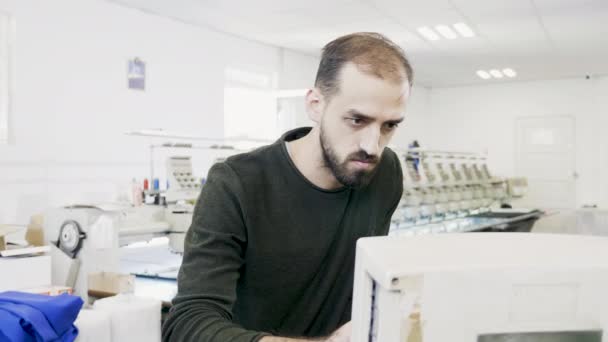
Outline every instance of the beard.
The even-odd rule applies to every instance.
[[[366,186],[371,180],[377,168],[377,165],[380,159],[377,155],[371,155],[362,150],[350,154],[341,162],[330,144],[321,126],[320,133],[320,142],[325,166],[329,169],[337,180],[344,186],[357,189]],[[360,161],[375,164],[371,170],[357,170],[353,171],[348,169],[348,163],[352,161]]]

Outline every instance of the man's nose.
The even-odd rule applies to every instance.
[[[378,156],[380,148],[380,137],[381,137],[379,129],[375,127],[371,127],[363,132],[363,136],[360,142],[360,146],[359,147],[369,155],[374,156]]]

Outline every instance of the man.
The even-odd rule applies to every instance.
[[[324,47],[314,89],[306,94],[307,111],[316,126],[289,131],[275,143],[248,153],[235,156],[213,166],[196,207],[192,224],[186,238],[183,262],[178,279],[179,289],[163,331],[163,341],[242,342],[348,341],[350,337],[348,322],[351,314],[355,244],[359,237],[387,234],[391,218],[403,192],[400,163],[395,153],[386,148],[398,125],[402,121],[412,82],[412,70],[401,49],[383,36],[375,33],[357,33],[338,38]]]

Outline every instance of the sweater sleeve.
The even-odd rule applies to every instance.
[[[242,187],[236,174],[227,163],[218,163],[213,166],[209,172],[207,181],[196,204],[192,223],[186,235],[183,260],[178,276],[178,292],[173,301],[173,306],[163,327],[162,336],[163,342],[255,342],[267,334],[247,330],[233,322],[232,308],[236,298],[236,286],[241,267],[244,263],[244,256],[247,244],[247,235],[243,217],[242,202]]]

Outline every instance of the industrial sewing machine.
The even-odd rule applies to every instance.
[[[509,200],[525,195],[527,187],[526,179],[504,179],[492,176],[488,169],[485,155],[459,152],[431,151],[417,148],[398,152],[402,165],[404,184],[404,192],[400,203],[392,218],[391,227],[391,235],[410,235],[436,233],[494,230],[507,231],[529,231],[534,221],[543,214],[538,210],[518,209],[507,209]]]
[[[48,243],[57,247],[54,253],[54,271],[64,274],[63,279],[53,280],[59,283],[68,282],[74,289],[76,294],[86,299],[88,286],[88,276],[93,273],[106,272],[119,272],[124,271],[122,256],[132,254],[127,246],[136,242],[149,241],[157,237],[168,237],[168,246],[160,250],[163,255],[136,255],[135,259],[146,266],[139,269],[128,269],[129,273],[143,273],[148,276],[164,276],[175,279],[181,260],[181,255],[170,255],[183,253],[185,235],[191,223],[195,203],[202,187],[200,180],[193,176],[190,157],[170,157],[167,161],[167,171],[170,187],[164,192],[150,190],[148,195],[165,197],[166,202],[155,205],[106,204],[76,205],[52,209],[46,212],[44,219],[44,235]],[[158,265],[148,266],[154,262]]]
[[[236,138],[220,139],[175,134],[161,130],[155,131],[142,130],[125,133],[132,136],[171,138],[180,141],[191,140],[204,142],[201,146],[183,142],[168,142],[158,145],[150,145],[150,181],[154,185],[149,189],[142,190],[145,205],[92,204],[71,206],[49,210],[44,217],[45,240],[58,248],[54,249],[53,270],[61,273],[61,278],[53,282],[58,284],[65,283],[74,288],[75,293],[87,300],[88,275],[100,272],[123,272],[149,278],[169,280],[175,281],[184,249],[185,235],[191,224],[195,204],[204,183],[202,178],[195,176],[190,155],[194,150],[213,151],[207,166],[223,160],[233,154],[244,152],[271,142],[261,140]],[[157,153],[165,157],[165,177],[168,181],[166,190],[161,190],[155,171]],[[182,155],[173,155],[178,151],[188,151]],[[155,240],[169,240],[157,245]],[[142,243],[144,247],[133,247]]]

